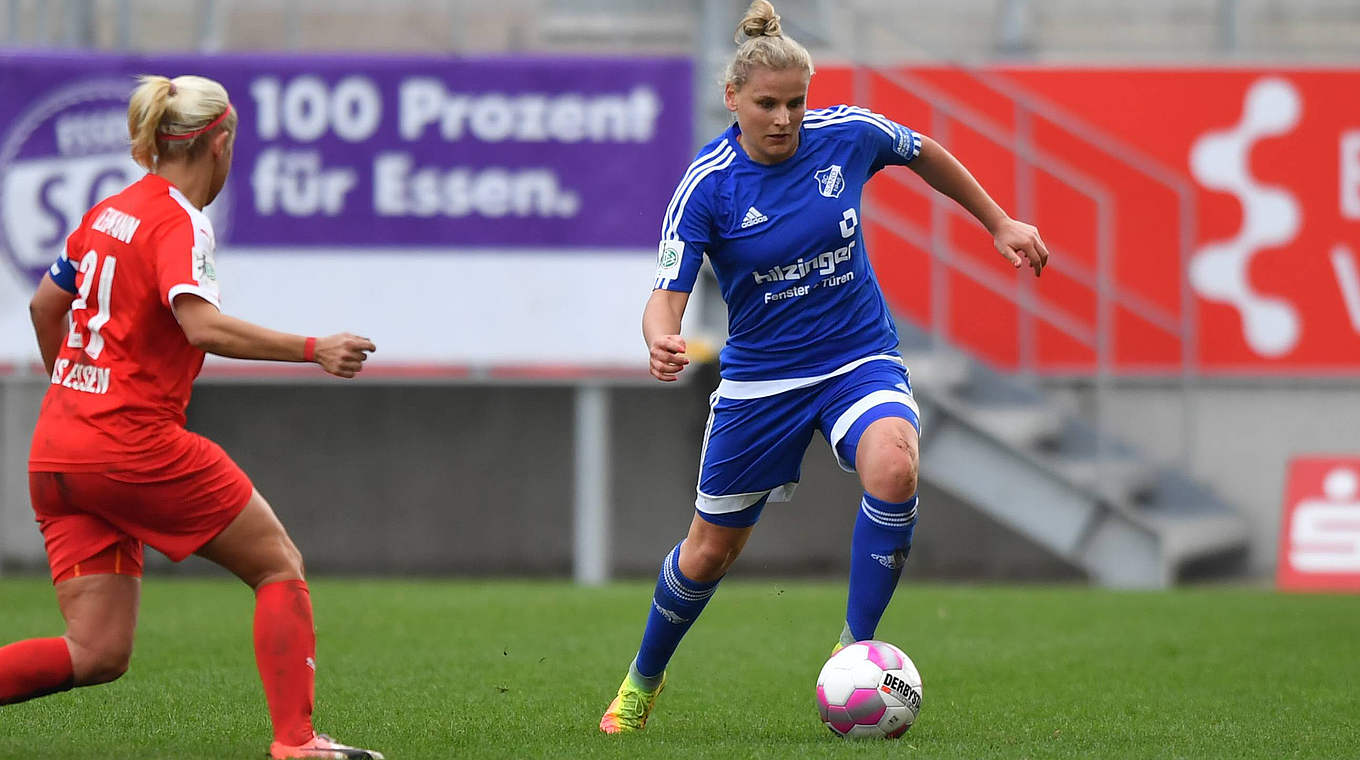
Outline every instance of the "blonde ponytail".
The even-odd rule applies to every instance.
[[[772,70],[801,69],[812,75],[814,70],[810,54],[803,46],[791,38],[783,35],[780,19],[769,0],[753,0],[737,28],[736,41],[739,46],[725,73],[725,83],[739,90],[749,78],[751,70],[756,67],[764,67]]]
[[[173,79],[156,75],[142,75],[129,101],[128,124],[132,158],[148,170],[154,170],[161,161],[193,158],[206,148],[208,136],[221,130],[234,131],[238,120],[224,87],[214,80],[192,75],[179,76]]]

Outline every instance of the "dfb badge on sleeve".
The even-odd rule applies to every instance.
[[[680,273],[684,247],[683,241],[677,240],[662,240],[659,246],[657,277],[664,279],[676,279]]]

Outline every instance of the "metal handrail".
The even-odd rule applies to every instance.
[[[1193,340],[1183,291],[1181,316],[1175,315],[1113,281],[1114,221],[1117,195],[1103,183],[1033,145],[1029,132],[1032,99],[1010,99],[1017,113],[1016,128],[1012,131],[918,77],[902,71],[858,65],[851,71],[858,102],[868,103],[866,81],[871,75],[930,104],[934,118],[931,130],[945,143],[950,122],[960,123],[1012,154],[1016,163],[1017,198],[1030,198],[1024,190],[1034,171],[1042,171],[1094,203],[1097,239],[1095,272],[1075,261],[1065,272],[1079,285],[1095,292],[1096,302],[1094,341],[1082,321],[1067,313],[1056,319],[1045,318],[1053,306],[1038,299],[1032,285],[1025,282],[1016,287],[997,287],[996,277],[953,255],[945,230],[950,213],[961,213],[945,200],[915,184],[895,177],[896,183],[931,198],[931,233],[907,236],[943,265],[932,270],[932,334],[942,343],[947,330],[949,286],[944,271],[958,272],[1017,306],[1022,315],[1019,327],[1021,371],[1034,371],[1034,320],[1046,321],[1070,338],[1095,349],[1094,392],[1098,459],[1103,462],[1109,449],[1105,433],[1114,358],[1113,354],[1116,308],[1134,309],[1147,323],[1178,340],[1182,347],[1183,407],[1182,456],[1188,461],[1191,440],[1190,381],[1192,376]],[[1185,232],[1194,204],[1186,187],[1172,185],[1182,217],[1182,261],[1193,241]],[[1155,181],[1165,180],[1157,166],[1136,167]],[[1046,111],[1039,116],[1061,118],[1063,114]],[[1104,141],[1101,148],[1117,148],[1117,143]],[[1125,156],[1114,156],[1123,163],[1129,163]],[[1032,205],[1024,213],[1034,214]]]
[[[1016,300],[1017,307],[1042,321],[1046,322],[1078,342],[1090,348],[1097,348],[1099,337],[1094,328],[1084,325],[1081,318],[1054,304],[1036,303],[1022,303]],[[943,265],[996,294],[1008,299],[1012,298],[1013,285],[1009,278],[972,263],[957,249],[946,243],[940,260]],[[919,247],[928,250],[932,245],[930,235],[909,220],[878,204],[873,204],[864,216],[873,220],[873,224],[884,227],[892,236],[906,240]]]
[[[999,145],[1011,148],[1019,153],[1020,145],[1016,135],[1008,134],[1005,128],[969,106],[958,101],[919,77],[901,71],[859,67],[856,71],[869,71],[891,84],[905,91],[910,92],[927,101],[935,108]],[[1028,154],[1042,161],[1046,171],[1067,184],[1075,190],[1093,200],[1102,195],[1108,198],[1111,194],[1108,186],[1057,157],[1031,146]]]
[[[1009,100],[1017,111],[1017,131],[1027,127],[1030,114],[1041,117],[1073,138],[1097,149],[1119,164],[1160,184],[1175,195],[1180,220],[1177,246],[1179,255],[1180,327],[1179,335],[1181,368],[1181,462],[1191,462],[1196,412],[1195,386],[1198,375],[1198,334],[1199,326],[1198,307],[1189,278],[1189,262],[1193,252],[1197,219],[1196,186],[1184,172],[1167,166],[1126,141],[1107,133],[1067,110],[1038,96],[1000,75],[977,67],[954,62],[954,68]],[[1100,379],[1111,371],[1109,367],[1097,367],[1097,396],[1101,396]],[[933,53],[937,60],[949,61],[952,57],[918,44],[919,49]],[[1022,298],[1030,287],[1027,282],[1021,286]],[[1023,163],[1023,156],[1017,154],[1017,164]]]
[[[1012,101],[1017,108],[1041,116],[1074,137],[1101,151],[1119,163],[1158,182],[1175,193],[1180,218],[1179,261],[1181,372],[1181,462],[1190,463],[1194,439],[1194,421],[1196,416],[1195,383],[1198,373],[1198,308],[1189,278],[1189,262],[1193,252],[1197,219],[1197,206],[1194,183],[1185,173],[1166,166],[1129,143],[1096,127],[1058,105],[1036,96],[998,74],[975,67],[959,67],[964,73]]]
[[[1193,182],[1184,173],[1178,172],[1142,150],[1118,137],[1102,131],[1059,105],[1043,99],[1011,82],[1001,75],[984,69],[971,67],[957,67],[959,71],[991,89],[1029,112],[1042,117],[1132,169],[1175,191],[1193,191]]]
[[[1050,154],[1035,148],[1027,153],[1033,158],[1025,158],[1018,146],[1025,141],[1015,136],[1006,136],[1004,128],[970,107],[952,100],[948,95],[918,77],[902,72],[890,72],[874,69],[874,73],[898,87],[918,95],[953,118],[999,145],[1012,148],[1018,160],[1031,164],[1042,163],[1044,172],[1063,182],[1079,193],[1093,200],[1100,198],[1111,202],[1115,194],[1103,183]],[[1170,327],[1178,318],[1169,311],[1131,291],[1116,286],[1112,295],[1119,305],[1138,310],[1141,315],[1155,314],[1146,318],[1149,323],[1178,338],[1185,338],[1184,326]],[[1095,274],[1083,268],[1079,262],[1064,260],[1064,271],[1076,281],[1093,289],[1099,288]],[[1159,176],[1168,170],[1157,167],[1150,158],[1145,167],[1133,162],[1124,162],[1159,182],[1168,182]],[[1109,150],[1123,150],[1123,146],[1113,137],[1105,142]],[[1190,192],[1188,185],[1180,183],[1172,185],[1173,190]],[[911,184],[892,173],[894,181],[905,186]],[[1022,108],[1029,110],[1033,98],[1027,98]],[[1126,153],[1137,155],[1137,151],[1131,148]],[[1116,153],[1110,153],[1117,158],[1124,159]]]
[[[1181,329],[1176,317],[1163,307],[1130,290],[1117,289],[1111,295],[1117,304],[1129,310],[1138,312],[1139,317],[1154,327],[1174,337],[1180,337]],[[1091,290],[1098,289],[1098,274],[1079,260],[1063,255],[1068,249],[1050,243],[1046,246],[1062,262],[1061,267],[1064,276]],[[893,184],[912,190],[928,200],[933,192],[899,173],[889,173],[885,175]],[[945,205],[946,212],[965,219],[973,219],[958,205]]]
[[[1185,173],[1163,164],[1134,145],[1103,131],[1057,104],[1038,97],[1000,75],[977,67],[957,66],[958,70],[1012,101],[1019,108],[1042,117],[1069,134],[1096,148],[1127,168],[1144,175],[1168,188],[1176,195],[1181,223],[1178,244],[1180,265],[1182,372],[1183,389],[1186,406],[1189,413],[1193,381],[1197,373],[1198,351],[1198,311],[1189,280],[1188,263],[1192,254],[1197,208],[1194,183]],[[1185,448],[1188,452],[1191,426],[1188,412],[1184,417]]]
[[[867,71],[902,89],[926,100],[941,114],[948,118],[965,124],[982,136],[1020,155],[1024,149],[1013,135],[1007,135],[1004,128],[967,106],[959,103],[937,89],[910,76],[857,67],[856,76]],[[1113,203],[1112,193],[1103,184],[1039,149],[1029,149],[1028,155],[1043,163],[1047,172],[1093,202],[1098,210]],[[983,270],[970,264],[948,260],[944,263],[950,268],[980,282]],[[1026,312],[1039,316],[1039,311],[1013,294],[1013,287],[996,292]],[[894,183],[934,200],[935,194],[928,192],[915,183],[890,173]],[[941,205],[941,214],[963,214],[961,210],[951,204]],[[941,241],[927,243],[922,239],[917,239],[924,249],[940,251]],[[1079,283],[1099,292],[1101,287],[1098,276],[1096,283],[1090,283],[1082,278],[1073,278]],[[1080,340],[1079,332],[1073,332],[1054,324],[1070,337]],[[1116,286],[1110,286],[1118,294],[1121,290]]]

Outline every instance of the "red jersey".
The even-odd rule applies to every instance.
[[[178,294],[191,293],[219,306],[214,260],[215,240],[210,220],[165,179],[151,173],[121,192],[95,205],[67,240],[67,257],[77,269],[78,296],[71,306],[69,335],[59,354],[33,437],[29,471],[108,470],[113,465],[168,466],[179,458],[188,444],[184,423],[193,381],[201,369],[205,353],[190,344],[170,308]]]

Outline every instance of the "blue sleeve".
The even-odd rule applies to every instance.
[[[70,261],[64,252],[52,265],[49,270],[49,274],[54,283],[64,290],[73,294],[77,293],[76,277],[77,271],[75,266]]]
[[[675,192],[663,221],[654,289],[690,292],[693,288],[705,254],[713,240],[713,205],[712,190],[714,182],[704,180],[714,171],[728,164],[720,160],[704,162],[701,157],[688,171]]]
[[[907,165],[920,154],[922,141],[920,134],[877,113],[857,107],[847,107],[846,115],[856,124],[858,140],[870,158],[870,175],[889,165]]]

